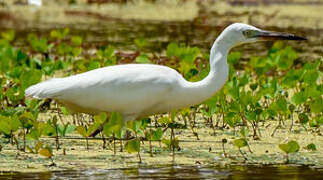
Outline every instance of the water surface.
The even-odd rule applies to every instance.
[[[317,169],[300,166],[292,166],[282,165],[280,166],[231,166],[226,168],[195,166],[176,166],[154,167],[129,168],[121,169],[99,170],[90,169],[88,170],[80,170],[76,171],[72,170],[37,173],[26,173],[4,172],[0,173],[0,179],[73,179],[90,179],[94,180],[101,179],[174,179],[237,179],[241,180],[246,179],[257,179],[261,180],[266,179],[282,179],[286,180],[305,179],[309,179],[313,180],[318,179],[323,179],[323,169]]]

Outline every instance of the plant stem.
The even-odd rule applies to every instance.
[[[253,153],[251,150],[249,143],[247,144],[249,152],[252,153]]]
[[[212,116],[208,118],[210,118],[211,127],[213,130],[213,135],[216,136],[216,132],[215,127],[213,123],[213,119]]]
[[[171,138],[172,152],[172,160],[174,164],[175,160],[175,141],[174,143],[175,140],[174,135],[175,137],[174,132],[174,130],[172,126],[171,128]]]
[[[279,124],[278,127],[277,125],[271,135],[271,137],[273,137],[275,133],[280,126]]]
[[[88,139],[88,137],[86,137],[86,146],[87,150],[89,150]]]
[[[224,156],[227,158],[227,155],[225,151],[224,143],[222,143],[222,147]]]
[[[291,125],[289,130],[291,133],[293,126],[294,123],[293,118],[293,113],[291,116]]]
[[[56,135],[55,141],[56,139],[56,150],[59,150],[60,149],[59,140],[58,131],[58,127],[56,123],[55,127]]]
[[[26,132],[24,127],[23,129],[23,152],[25,152],[26,144]]]
[[[121,138],[120,141],[120,152],[123,152],[123,142]]]
[[[20,150],[19,145],[19,143],[16,137],[15,136],[13,140],[15,141],[17,150]]]
[[[246,156],[242,153],[241,149],[239,147],[239,151],[241,155],[242,155],[245,160],[248,160]]]
[[[286,164],[289,164],[289,157],[287,153],[286,156]]]
[[[113,132],[113,143],[114,155],[116,155],[116,147],[115,138],[115,134]]]
[[[305,130],[307,133],[307,129],[303,123],[301,123],[302,126]]]
[[[140,153],[140,147],[138,152],[137,152],[139,160],[139,163],[142,163],[142,161]],[[135,133],[135,136],[138,141],[137,133]],[[140,139],[139,141],[139,147],[140,145]]]
[[[104,134],[101,130],[100,134],[101,132],[101,137],[103,142],[102,147],[103,151],[106,147],[106,140],[104,136]]]
[[[152,147],[151,136],[150,138],[149,136],[149,145],[150,153],[150,157],[153,157],[152,151]],[[150,136],[153,134],[152,133],[152,124],[150,121],[150,129],[149,127],[150,131]]]
[[[184,126],[187,127],[187,120],[183,114],[182,117],[184,121]]]
[[[13,138],[13,131],[11,129],[10,134],[10,141],[11,145],[14,145]]]

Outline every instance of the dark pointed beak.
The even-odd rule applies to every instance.
[[[261,31],[260,33],[255,36],[264,40],[307,40],[306,38],[294,35],[295,34],[285,33],[278,32],[266,31]]]

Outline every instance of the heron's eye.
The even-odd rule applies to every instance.
[[[243,35],[247,38],[251,37],[252,33],[252,31],[250,30],[245,30],[244,32],[243,30]]]

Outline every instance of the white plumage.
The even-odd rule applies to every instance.
[[[288,34],[281,34],[264,31],[248,25],[236,23],[227,27],[214,43],[211,50],[210,61],[210,72],[206,78],[198,82],[188,82],[175,70],[165,66],[146,64],[138,64],[118,65],[101,68],[87,72],[63,78],[57,78],[39,83],[28,88],[25,92],[26,95],[36,98],[51,98],[64,105],[68,108],[76,112],[81,112],[91,114],[96,114],[102,112],[119,112],[123,115],[125,120],[133,120],[137,118],[170,111],[174,109],[178,109],[201,103],[216,93],[224,84],[228,75],[227,55],[230,49],[234,46],[242,43],[255,41],[265,37],[270,37],[290,39],[299,37]]]

